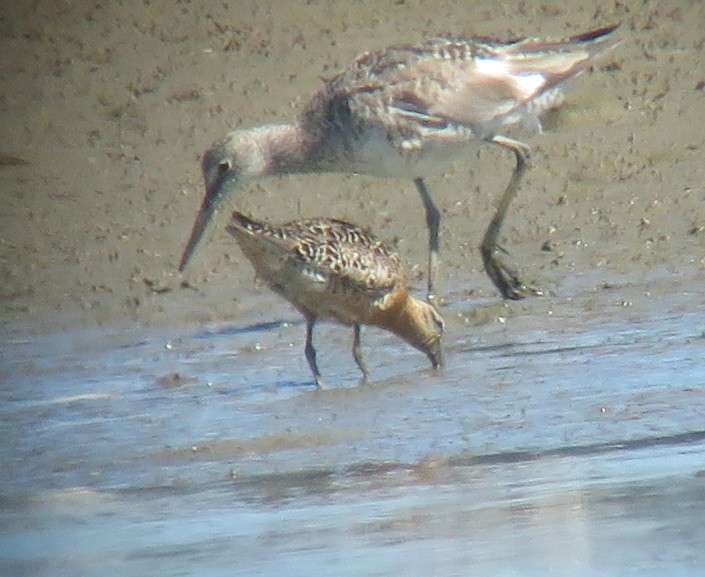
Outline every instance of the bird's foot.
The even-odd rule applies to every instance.
[[[485,269],[489,277],[505,299],[516,300],[523,299],[527,294],[538,295],[544,294],[541,290],[529,285],[524,284],[519,277],[518,271],[514,267],[507,263],[500,253],[508,254],[503,248],[497,245],[491,246],[482,245],[480,248]]]

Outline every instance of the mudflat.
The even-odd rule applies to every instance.
[[[2,123],[0,154],[0,320],[3,325],[42,332],[77,326],[179,324],[227,319],[266,307],[275,296],[253,282],[253,270],[223,227],[231,207],[272,221],[330,215],[368,226],[379,236],[393,242],[415,272],[415,283],[422,292],[427,247],[423,213],[412,182],[345,175],[314,175],[265,179],[228,198],[184,274],[177,271],[178,260],[204,192],[198,159],[209,145],[231,128],[291,120],[325,77],[334,73],[363,51],[443,33],[488,35],[508,39],[526,35],[561,37],[620,21],[623,43],[599,67],[582,75],[573,85],[565,106],[545,119],[544,132],[526,138],[533,149],[532,166],[511,209],[501,241],[526,278],[544,290],[544,302],[588,295],[597,314],[607,314],[621,303],[659,309],[674,292],[700,291],[704,275],[705,221],[703,171],[705,101],[704,4],[666,1],[632,10],[628,4],[571,0],[567,2],[522,3],[511,11],[502,4],[466,3],[445,7],[433,2],[301,2],[283,11],[276,2],[126,3],[15,3],[6,7],[0,20]],[[428,184],[442,212],[442,297],[500,297],[483,272],[477,246],[515,161],[512,156],[495,147],[488,147]]]

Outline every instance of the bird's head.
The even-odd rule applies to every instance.
[[[201,164],[205,187],[205,195],[193,225],[191,233],[181,258],[178,270],[183,271],[223,198],[233,191],[243,187],[247,182],[262,175],[264,171],[264,156],[252,131],[234,131],[213,145],[203,156]]]

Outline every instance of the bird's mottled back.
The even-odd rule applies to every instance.
[[[330,218],[319,218],[293,221],[274,226],[264,222],[254,221],[235,211],[229,230],[239,239],[249,234],[257,244],[268,243],[270,252],[278,252],[280,258],[296,258],[302,266],[312,267],[327,278],[334,277],[349,289],[355,291],[385,292],[390,290],[405,277],[403,267],[399,257],[367,231],[349,222]],[[252,261],[257,269],[257,262]]]
[[[543,98],[544,94],[555,91],[566,81],[582,72],[596,56],[615,46],[620,41],[610,36],[617,26],[611,26],[562,40],[541,40],[532,38],[504,41],[483,37],[437,37],[414,44],[404,44],[362,54],[344,70],[329,80],[303,113],[301,121],[309,126],[330,123],[349,134],[359,133],[377,122],[393,128],[392,139],[401,150],[405,140],[422,139],[425,130],[469,130],[477,138],[485,138],[508,126],[524,120],[527,113],[535,117],[562,100],[555,95]],[[532,101],[546,104],[531,108]]]

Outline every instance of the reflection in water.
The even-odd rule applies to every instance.
[[[355,387],[356,370],[345,354],[330,368],[330,390],[314,391],[296,346],[301,328],[284,322],[242,327],[215,327],[198,334],[158,335],[94,332],[5,339],[1,347],[0,430],[3,436],[0,505],[0,575],[177,574],[238,574],[287,575],[557,575],[695,574],[705,565],[705,473],[705,409],[698,316],[608,326],[581,326],[579,331],[506,333],[491,325],[483,327],[483,343],[472,344],[449,335],[448,368],[437,378],[392,337],[372,330],[365,339],[375,346],[369,360],[381,381]],[[348,342],[332,329],[327,335],[331,350],[347,351]],[[398,360],[393,367],[382,364],[390,356]]]

